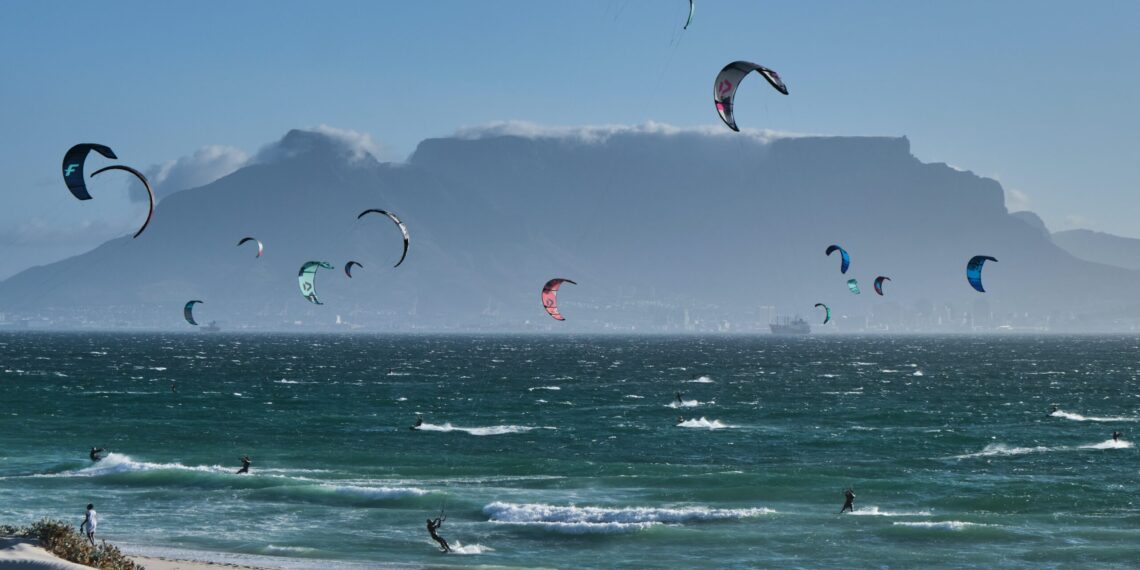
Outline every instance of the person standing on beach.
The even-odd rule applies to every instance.
[[[437,530],[442,524],[446,517],[442,515],[434,520],[430,519],[427,519],[427,529],[432,539],[439,543],[442,552],[450,552],[451,550],[447,542],[437,534]]]
[[[251,463],[251,458],[247,455],[243,455],[240,459],[242,466],[240,470],[235,473],[237,474],[248,474]]]
[[[854,509],[853,504],[855,497],[852,489],[848,488],[844,493],[845,498],[845,502],[839,514],[841,514],[849,510],[853,512]]]
[[[93,548],[95,545],[94,536],[96,531],[97,523],[97,514],[94,508],[93,504],[88,504],[86,508],[85,519],[80,526],[80,532],[85,533],[88,540]]]
[[[96,462],[103,458],[97,455],[105,450],[102,448],[92,447],[89,454],[91,461]]]

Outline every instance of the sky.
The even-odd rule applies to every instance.
[[[699,0],[690,29],[683,30],[688,0],[542,1],[531,0],[318,2],[196,0],[192,2],[8,2],[0,23],[0,119],[5,143],[1,153],[0,278],[92,248],[109,238],[133,234],[144,213],[122,177],[88,184],[94,200],[79,202],[69,194],[58,170],[64,152],[78,141],[107,144],[127,163],[147,172],[162,194],[230,172],[292,128],[319,128],[357,142],[384,160],[403,160],[423,139],[450,136],[459,130],[509,120],[556,126],[662,123],[685,127],[721,126],[711,101],[711,85],[718,70],[733,60],[749,60],[778,70],[791,91],[785,98],[754,77],[737,93],[737,122],[744,127],[806,134],[907,136],[918,159],[950,164],[1002,182],[1010,209],[1038,212],[1052,231],[1083,228],[1140,238],[1133,214],[1140,210],[1139,132],[1140,62],[1140,3],[1131,1],[1065,2],[1032,0],[762,1]]]

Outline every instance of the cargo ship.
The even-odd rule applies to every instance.
[[[771,333],[779,335],[805,335],[811,333],[810,325],[804,320],[798,316],[793,319],[786,318],[778,319],[778,322],[770,324]]]

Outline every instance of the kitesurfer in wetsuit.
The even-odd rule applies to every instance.
[[[413,426],[410,427],[410,429],[414,430],[418,428],[423,425],[423,421],[422,417],[417,416],[416,420]]]
[[[1115,442],[1120,440],[1118,439],[1122,436],[1122,432],[1118,431],[1114,431],[1112,435],[1114,443]]]
[[[684,403],[681,392],[676,392],[675,396],[678,404],[682,404]]]
[[[684,423],[685,421],[683,417],[682,416],[678,416],[677,419],[677,424],[679,425]]]
[[[98,461],[103,458],[97,454],[105,450],[101,448],[92,447],[89,455],[92,462]]]
[[[840,514],[844,512],[849,510],[853,512],[854,509],[853,504],[855,497],[852,489],[848,488],[844,493],[845,499],[845,503],[841,509]]]
[[[1052,405],[1050,413],[1048,415],[1052,416],[1051,415],[1056,413],[1059,409],[1057,405]]]
[[[446,517],[442,515],[434,520],[430,519],[427,519],[427,529],[432,539],[439,543],[442,552],[450,552],[451,550],[447,542],[437,534],[437,530],[442,524]]]
[[[240,470],[235,473],[237,474],[248,474],[251,463],[251,458],[247,455],[243,455],[240,459],[242,466]]]

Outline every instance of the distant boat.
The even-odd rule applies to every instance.
[[[778,322],[770,324],[771,333],[779,335],[805,335],[811,333],[810,325],[804,320],[798,316],[793,319],[784,318]]]
[[[217,326],[216,321],[212,321],[207,325],[200,328],[201,332],[219,332],[221,329]]]

